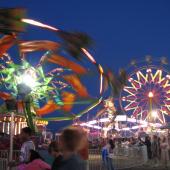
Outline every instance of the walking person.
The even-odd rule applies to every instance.
[[[154,167],[157,167],[159,162],[159,149],[158,142],[158,138],[155,134],[153,137],[153,142],[152,140],[151,147],[152,155],[153,163]]]
[[[161,149],[161,160],[162,164],[166,167],[168,166],[169,156],[169,149],[168,151],[169,147],[168,142],[166,137],[164,136],[162,140],[160,145]]]
[[[33,141],[31,140],[32,132],[31,128],[27,127],[26,127],[21,130],[21,134],[20,135],[23,142],[23,143],[21,147],[20,154],[20,162],[21,162],[25,163],[29,161],[30,150],[35,150],[35,146]]]
[[[79,156],[80,154],[81,159],[83,159],[85,163],[86,169],[87,170],[89,170],[89,151],[88,153],[89,146],[88,142],[87,133],[82,129],[80,129],[80,133],[82,134],[82,145],[81,145],[79,150],[78,151]]]
[[[145,144],[147,148],[147,155],[149,160],[151,160],[152,156],[151,145],[151,141],[149,136],[146,136],[145,139],[144,145]]]
[[[60,166],[54,168],[57,168],[54,170],[86,170],[86,164],[84,160],[82,160],[78,153],[78,151],[80,148],[82,140],[82,135],[79,130],[75,129],[70,129],[68,128],[63,131],[61,135],[60,145],[62,152],[63,158],[61,162]]]
[[[108,159],[108,163],[109,167],[108,170],[114,170],[113,161],[113,156],[115,145],[112,139],[110,139],[109,142],[109,150]]]
[[[158,137],[158,156],[159,162],[161,159],[161,139],[162,138]]]
[[[18,166],[18,165],[26,163],[29,161],[30,151],[31,150],[35,150],[35,146],[33,141],[31,140],[32,132],[31,128],[30,127],[26,127],[22,129],[21,128],[21,132],[20,137],[23,143],[22,144],[20,151],[19,162],[9,162],[9,166],[12,167]]]
[[[113,156],[115,145],[112,139],[109,139],[107,144],[103,147],[102,152],[102,157],[104,165],[104,167],[108,170],[114,170],[113,161]]]

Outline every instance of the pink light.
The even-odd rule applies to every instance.
[[[81,123],[80,126],[86,126],[86,123]]]
[[[120,129],[119,128],[115,128],[115,130],[120,131]]]
[[[134,126],[130,129],[137,129],[141,126]]]
[[[129,122],[133,122],[134,124],[137,120],[133,118],[127,118],[128,123]]]
[[[42,23],[31,19],[27,19],[23,18],[25,19],[21,19],[21,21],[29,24],[41,27],[49,29],[54,31],[58,31],[60,30],[56,28]]]
[[[115,119],[115,121],[127,121],[127,116],[125,115],[117,115]]]
[[[123,128],[121,129],[127,131],[131,129],[128,127],[127,128]]]
[[[108,122],[109,120],[109,118],[103,118],[98,121],[102,122]]]
[[[158,116],[157,110],[156,112],[154,109],[151,113],[151,115],[153,118],[157,118]]]
[[[93,128],[98,129],[103,129],[99,126],[94,125]]]
[[[91,61],[96,64],[96,62],[92,55],[84,48],[81,48],[82,50],[85,54],[90,60]]]
[[[146,72],[148,73],[153,71],[151,69],[147,69]]]
[[[167,78],[170,79],[170,75],[166,75]]]
[[[149,98],[153,98],[154,96],[153,92],[150,91],[148,94],[148,96]]]
[[[102,93],[103,89],[103,76],[104,75],[100,74],[100,95]]]
[[[80,126],[84,126],[96,129],[101,129],[101,127],[96,125],[92,125],[88,123],[84,123],[80,124]]]
[[[95,120],[91,120],[93,121],[89,121],[88,124],[92,124],[90,125],[95,124],[98,122]]]
[[[90,124],[88,125],[93,125],[99,122],[103,123],[106,122],[110,121],[109,118],[101,118],[103,119],[98,120],[100,121],[94,120],[84,123],[80,124],[83,125],[85,125]]]
[[[137,124],[138,123],[146,125],[149,123],[144,120],[137,120]]]
[[[107,131],[111,130],[113,128],[109,127],[111,128],[107,127],[103,127],[102,130]]]
[[[140,127],[144,127],[142,128],[149,126],[146,124],[142,124],[144,125],[140,125]]]
[[[133,78],[129,78],[128,81],[131,82],[133,81]]]
[[[122,97],[122,101],[126,101],[126,97]]]
[[[100,74],[100,95],[102,93],[103,89],[103,74],[104,72],[102,67],[99,63],[98,67]],[[92,55],[84,48],[81,48],[81,49],[88,58],[92,63],[96,64],[96,62]]]
[[[99,63],[98,67],[100,74],[100,95],[102,93],[103,89],[103,74],[104,72],[102,67]]]

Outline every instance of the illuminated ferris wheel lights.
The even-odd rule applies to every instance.
[[[153,111],[152,110],[151,115],[153,118],[157,118],[158,116],[158,115],[157,111]]]
[[[153,92],[150,91],[148,94],[148,96],[149,98],[153,98],[154,96]]]
[[[170,75],[166,75],[166,78],[170,79]]]
[[[132,129],[138,129],[140,127],[138,126],[133,126]]]
[[[102,120],[101,118],[99,122],[104,123],[105,122],[109,122],[109,118],[102,118]]]
[[[132,72],[128,75],[128,80],[126,85],[121,92],[120,99],[120,104],[124,112],[128,112],[128,114],[132,114],[135,118],[141,119],[147,121],[153,121],[160,122],[161,124],[166,122],[165,118],[164,117],[165,114],[170,115],[170,72],[169,72],[165,69],[156,65],[151,65],[150,61],[148,66],[148,62],[145,66],[143,63],[141,63],[135,67],[138,68]],[[156,109],[157,113],[152,113],[156,116],[152,116],[151,110],[152,110]],[[152,104],[154,104],[154,108],[152,108]]]
[[[129,78],[128,81],[131,82],[133,81],[133,78]]]
[[[126,101],[126,98],[124,97],[122,97],[122,101]]]
[[[93,120],[88,122],[90,125],[96,124],[98,122],[96,120]]]
[[[148,73],[153,71],[151,69],[147,69],[146,72]]]

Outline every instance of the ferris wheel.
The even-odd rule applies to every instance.
[[[170,115],[170,74],[168,70],[167,69],[168,63],[166,58],[164,57],[159,60],[155,60],[154,62],[150,56],[148,56],[145,61],[136,62],[136,61],[131,62],[131,66],[128,68],[132,70],[129,74],[128,77],[127,85],[123,88],[121,93],[120,95],[119,102],[122,110],[128,115],[137,119],[141,120],[145,120],[151,122],[164,124],[166,121],[165,115]]]

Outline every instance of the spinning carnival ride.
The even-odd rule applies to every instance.
[[[159,60],[155,61],[152,61],[151,57],[147,56],[146,59],[147,62],[143,61],[144,62],[137,62],[133,61],[131,64],[133,65],[129,68],[133,70],[129,75],[127,84],[123,89],[120,96],[120,104],[123,111],[128,115],[134,118],[141,120],[145,120],[148,122],[152,122],[164,124],[166,122],[165,115],[170,115],[170,75],[168,70],[166,69],[168,64],[166,58],[164,57]]]
[[[28,126],[35,130],[35,122],[46,124],[47,121],[52,121],[73,120],[80,117],[96,106],[101,102],[101,95],[103,91],[103,70],[100,64],[98,64],[91,54],[86,50],[90,43],[90,39],[86,34],[78,32],[67,32],[51,26],[29,19],[25,19],[25,9],[16,8],[12,9],[0,9],[0,33],[5,34],[0,40],[0,86],[1,88],[0,97],[7,105],[2,104],[0,108],[1,113],[7,113],[11,110],[25,117]],[[54,32],[62,42],[57,42],[46,40],[23,41],[19,35],[19,33],[24,32],[26,23],[40,27]],[[89,74],[90,71],[94,72],[99,78],[98,85],[94,85],[99,89],[94,98],[89,92],[88,87],[83,83],[81,79]],[[32,52],[45,52],[40,58],[37,57],[36,62],[31,56]],[[9,50],[12,46],[17,46],[19,50],[17,54],[11,56]],[[56,111],[61,112],[63,116],[44,117],[43,116]],[[73,108],[79,105],[83,106],[78,114],[74,112]],[[95,71],[91,70],[88,66],[90,63],[94,65]],[[72,56],[74,60],[68,58]],[[19,54],[19,58],[15,57]]]

